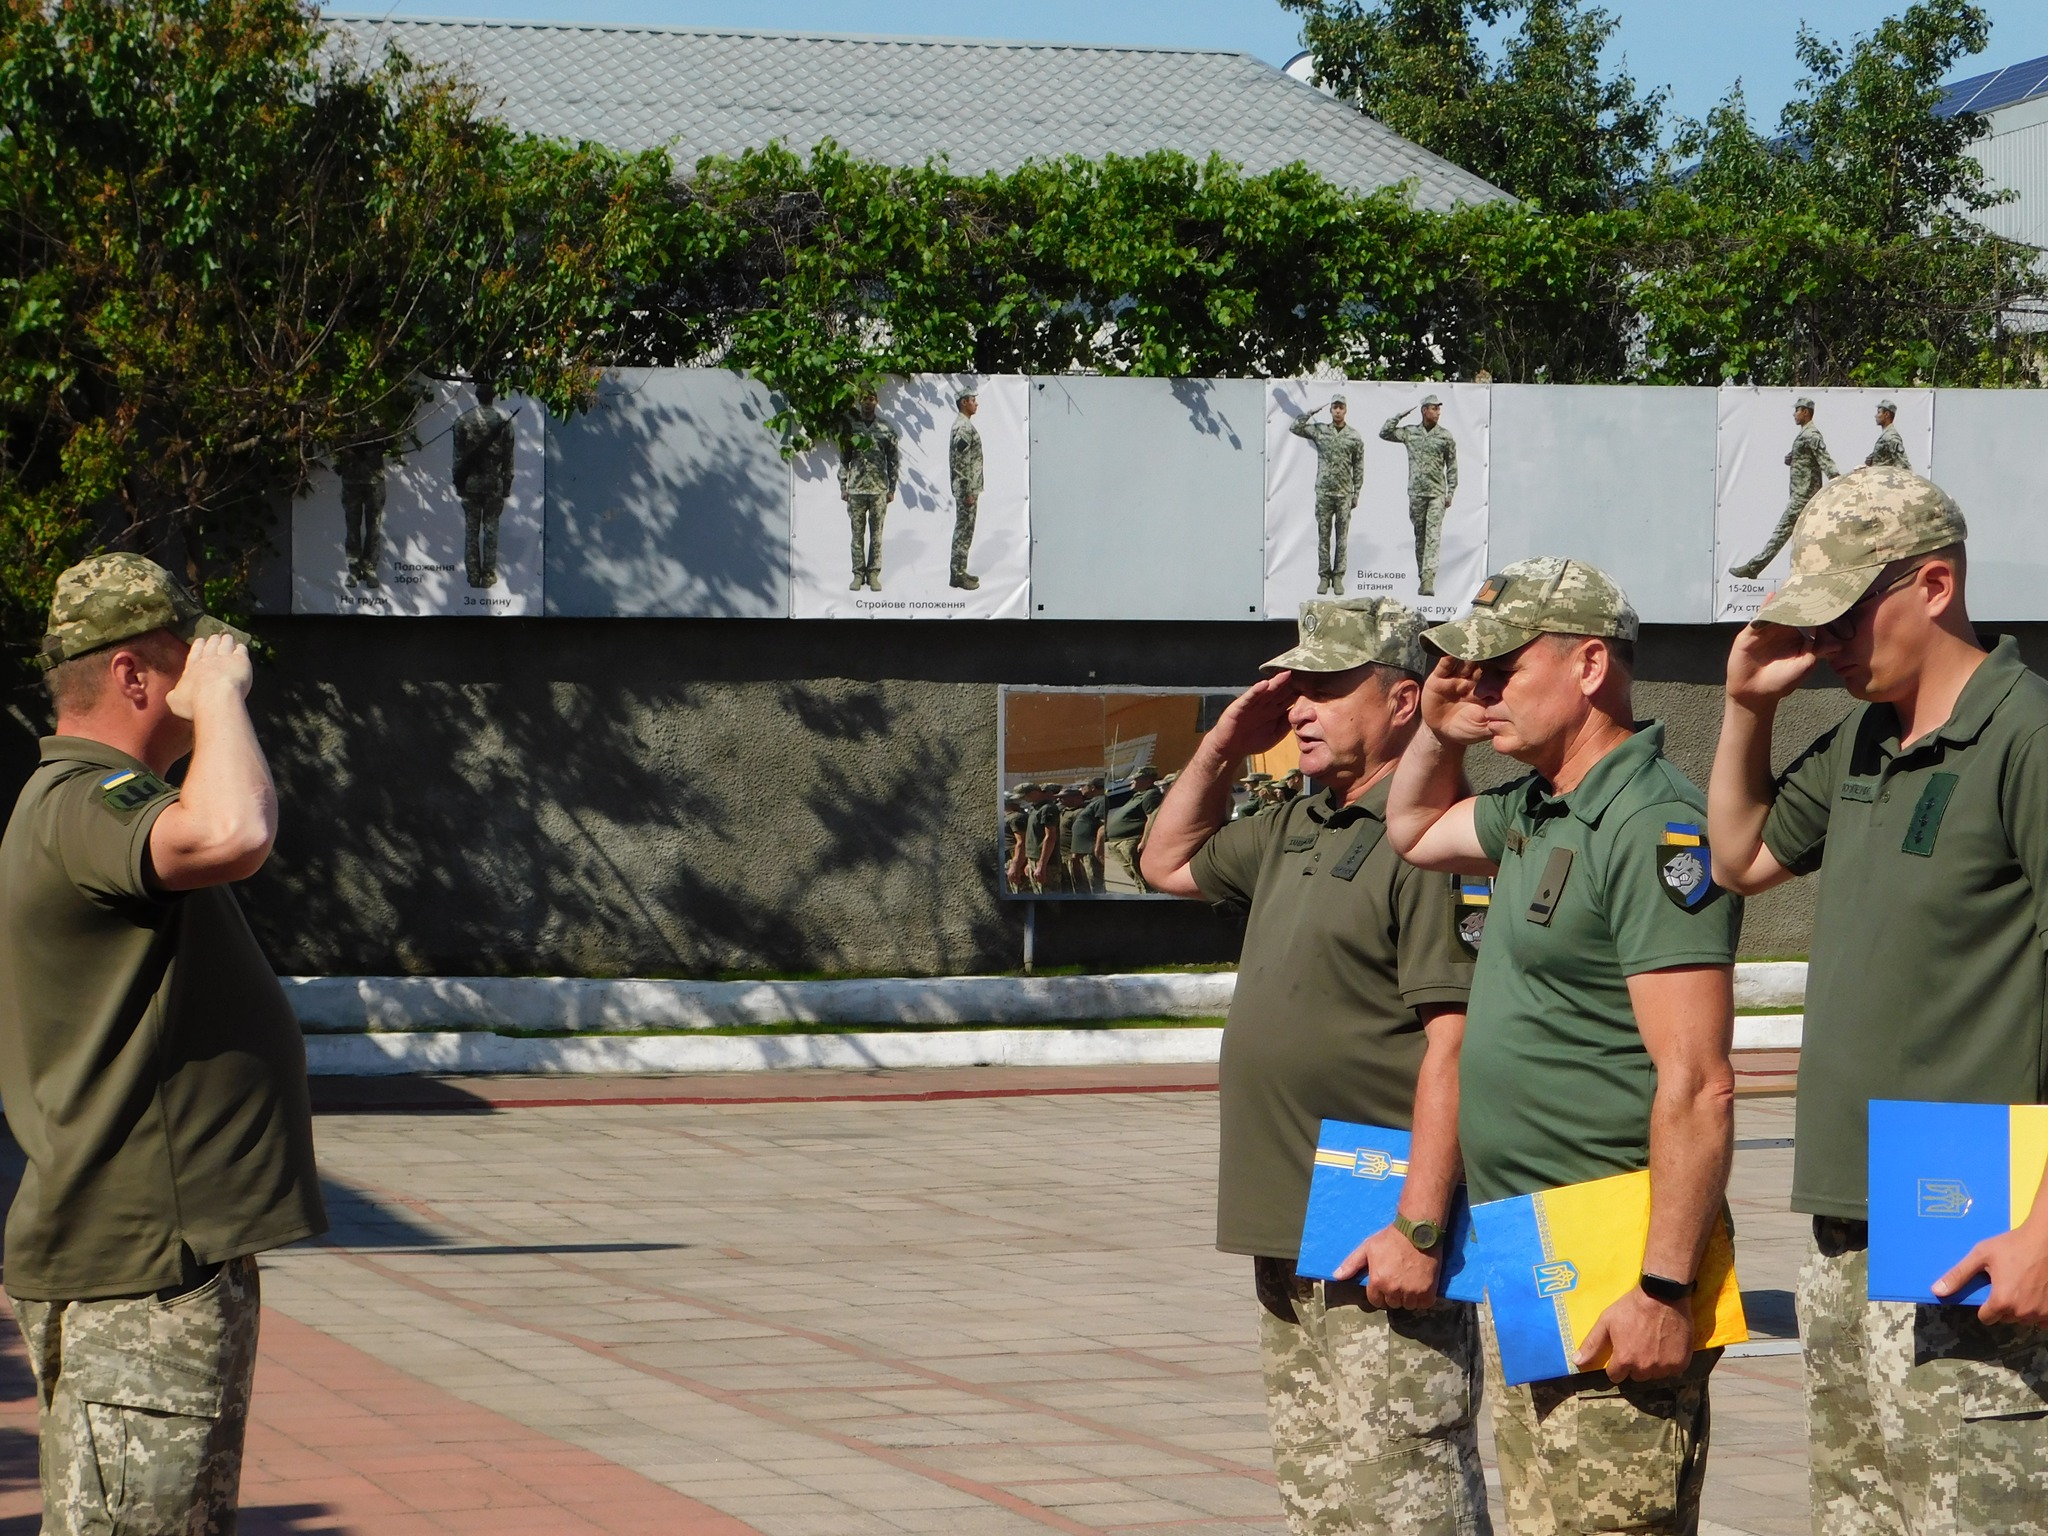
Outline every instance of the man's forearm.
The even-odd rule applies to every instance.
[[[1465,747],[1445,743],[1426,727],[1418,730],[1399,761],[1390,786],[1387,813],[1388,834],[1397,851],[1406,856],[1447,811],[1470,793],[1464,771]]]
[[[1733,1071],[1713,1071],[1688,1080],[1661,1076],[1651,1112],[1650,1151],[1652,1207],[1643,1269],[1676,1280],[1694,1280],[1712,1228],[1721,1218],[1733,1149]]]
[[[1761,851],[1763,831],[1777,792],[1769,758],[1776,705],[1756,706],[1728,700],[1724,704],[1723,720],[1709,784],[1709,842],[1715,859],[1716,875],[1725,887],[1742,892],[1746,884],[1742,877]]]
[[[1417,1081],[1412,1123],[1410,1165],[1398,1206],[1399,1213],[1412,1221],[1428,1221],[1441,1226],[1446,1222],[1462,1167],[1458,1140],[1459,1062],[1465,1018],[1463,1012],[1438,1012],[1427,1024],[1428,1043]]]

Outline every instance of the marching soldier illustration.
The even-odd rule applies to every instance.
[[[1318,459],[1314,496],[1318,536],[1319,584],[1316,593],[1342,595],[1347,564],[1348,529],[1352,513],[1356,507],[1363,484],[1364,448],[1362,437],[1347,422],[1347,402],[1341,394],[1330,401],[1328,423],[1314,420],[1320,407],[1295,420],[1289,432],[1312,443]]]
[[[1896,403],[1890,400],[1880,401],[1876,411],[1876,421],[1881,430],[1872,451],[1865,459],[1866,466],[1888,465],[1907,470],[1912,468],[1903,438],[1894,425],[1897,412]]]
[[[1754,579],[1765,569],[1790,538],[1800,512],[1827,480],[1840,474],[1820,431],[1813,424],[1815,408],[1813,399],[1801,396],[1794,404],[1794,418],[1799,430],[1784,460],[1790,471],[1788,503],[1763,550],[1750,560],[1729,568],[1729,574],[1742,579]],[[1903,456],[1904,448],[1900,439],[1899,450]]]
[[[1442,400],[1433,393],[1422,399],[1420,425],[1401,425],[1410,408],[1388,419],[1378,433],[1382,440],[1402,444],[1407,449],[1409,510],[1415,536],[1419,595],[1433,596],[1444,516],[1458,487],[1456,438],[1440,424]]]
[[[879,416],[876,396],[871,392],[862,396],[854,414],[848,417],[837,439],[841,459],[837,482],[850,519],[852,579],[848,589],[881,591],[881,559],[883,530],[888,504],[895,498],[901,467],[900,441],[893,425]]]
[[[978,409],[978,393],[970,387],[958,396],[958,414],[952,426],[949,448],[949,473],[956,514],[951,551],[950,586],[965,590],[979,589],[979,580],[967,571],[979,500],[984,484],[983,442],[972,420]]]
[[[480,375],[474,385],[477,404],[458,418],[453,429],[452,481],[464,511],[466,576],[470,588],[486,589],[498,584],[497,555],[500,520],[514,481],[514,427],[512,415],[496,406],[494,382]]]
[[[386,502],[386,462],[381,448],[373,444],[360,444],[342,451],[335,459],[345,523],[345,549],[348,565],[346,585],[381,586],[377,568],[382,546],[381,528]]]

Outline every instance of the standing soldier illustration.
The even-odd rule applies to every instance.
[[[1316,592],[1342,595],[1346,568],[1349,521],[1358,501],[1363,482],[1364,448],[1361,435],[1347,424],[1347,401],[1339,394],[1329,404],[1329,422],[1315,421],[1319,408],[1296,420],[1289,429],[1293,435],[1307,439],[1314,447],[1318,460],[1315,484],[1315,512],[1318,530],[1319,584]]]
[[[1799,429],[1792,446],[1783,459],[1790,470],[1788,503],[1763,550],[1750,560],[1729,568],[1729,574],[1742,579],[1756,579],[1790,538],[1800,512],[1827,480],[1840,474],[1818,429],[1812,425],[1815,408],[1813,399],[1801,396],[1794,404],[1794,417]]]
[[[1408,455],[1410,516],[1415,535],[1419,595],[1433,596],[1443,519],[1458,486],[1456,440],[1440,423],[1442,401],[1433,393],[1421,400],[1421,425],[1401,426],[1408,409],[1389,418],[1379,432],[1380,439],[1405,445]]]
[[[965,590],[978,590],[979,580],[968,572],[968,561],[975,528],[979,497],[984,485],[983,447],[980,435],[972,420],[978,409],[978,393],[970,387],[958,396],[958,415],[952,427],[949,448],[949,470],[956,515],[951,552],[950,586]]]
[[[495,406],[495,386],[487,376],[475,379],[476,405],[458,418],[453,429],[453,484],[463,508],[465,524],[465,557],[467,582],[472,588],[485,589],[496,586],[499,523],[514,480],[514,431],[512,415]]]
[[[848,418],[837,439],[841,460],[838,475],[839,490],[850,516],[852,580],[848,590],[881,590],[881,553],[884,522],[888,504],[895,497],[900,469],[900,447],[895,427],[879,416],[877,397],[871,391],[862,395],[854,414]]]
[[[1872,451],[1865,460],[1866,466],[1890,465],[1908,471],[1912,468],[1903,438],[1894,425],[1897,412],[1896,402],[1884,399],[1876,408],[1876,421],[1881,430]]]
[[[377,565],[381,552],[381,524],[386,502],[386,465],[381,447],[375,444],[358,444],[342,451],[336,458],[345,524],[345,548],[348,565],[346,585],[380,586]]]

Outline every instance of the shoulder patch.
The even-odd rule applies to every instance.
[[[1710,851],[1700,825],[1689,822],[1666,822],[1661,836],[1658,857],[1661,886],[1668,898],[1683,910],[1694,911],[1705,905],[1715,889],[1711,877]]]
[[[147,805],[168,794],[174,793],[173,787],[147,770],[123,770],[103,778],[97,786],[100,797],[108,808],[124,818],[131,817]]]
[[[1493,892],[1493,879],[1481,876],[1453,874],[1449,876],[1452,895],[1451,919],[1454,941],[1469,958],[1476,958],[1482,941]]]

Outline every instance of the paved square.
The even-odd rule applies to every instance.
[[[316,1127],[335,1228],[331,1240],[265,1260],[266,1335],[245,1497],[249,1532],[687,1532],[706,1536],[1141,1530],[1162,1535],[1282,1529],[1269,1466],[1247,1261],[1212,1250],[1216,1110],[1213,1092],[872,1101],[524,1107],[477,1114],[323,1114]],[[1785,1536],[1807,1529],[1797,1356],[1730,1358],[1717,1374],[1708,1528]],[[1757,1322],[1786,1331],[1803,1227],[1785,1212],[1792,1102],[1757,1098],[1742,1103],[1735,1197],[1740,1272]],[[11,1327],[0,1408],[0,1536],[33,1531],[33,1403]]]

